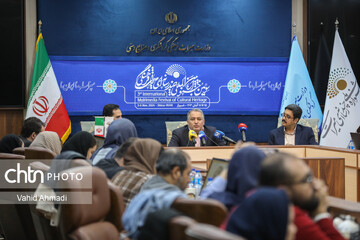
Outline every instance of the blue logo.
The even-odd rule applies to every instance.
[[[105,92],[110,94],[115,92],[117,88],[117,85],[115,81],[111,79],[106,80],[103,84],[103,88]]]
[[[241,87],[241,85],[239,81],[235,79],[233,79],[229,81],[227,85],[228,90],[232,93],[238,93],[240,91]]]

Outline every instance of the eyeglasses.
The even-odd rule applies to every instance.
[[[296,182],[292,183],[292,185],[300,184],[311,183],[313,182],[313,174],[311,171],[305,175],[302,179]]]
[[[291,119],[294,117],[291,117],[291,116],[284,113],[283,114],[282,112],[281,117],[285,117],[287,119]]]

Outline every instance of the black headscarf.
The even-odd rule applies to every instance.
[[[247,198],[236,209],[231,215],[227,224],[226,229],[228,231],[241,236],[249,240],[276,240],[285,239],[289,215],[289,200],[284,190],[273,188],[260,188]]]
[[[23,142],[21,140],[18,135],[13,134],[9,134],[5,136],[0,140],[0,152],[5,153],[12,153],[13,149],[18,147],[22,147]]]
[[[229,163],[227,179],[227,184],[225,192],[216,192],[208,196],[221,202],[230,210],[234,206],[239,204],[243,201],[246,196],[247,192],[251,190],[257,186],[258,182],[259,172],[260,174],[261,163],[266,156],[264,152],[259,149],[255,146],[251,146],[242,148],[234,153],[230,162]]]
[[[84,131],[80,131],[75,134],[69,139],[65,142],[62,148],[61,153],[67,151],[74,151],[79,153],[86,157],[89,149],[94,146],[95,146],[96,142],[95,138],[94,137],[91,133]]]

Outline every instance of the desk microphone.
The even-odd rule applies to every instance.
[[[204,146],[206,146],[206,140],[207,138],[204,132],[205,131],[200,131],[199,133],[199,137],[201,141],[201,144]]]
[[[245,142],[246,142],[246,133],[245,133],[247,129],[247,125],[243,123],[241,123],[238,125],[238,129],[240,132],[242,137],[242,141]]]
[[[223,139],[228,142],[235,144],[236,144],[236,142],[230,138],[226,136],[225,136],[224,132],[217,130],[216,130],[214,134],[215,137],[220,140]]]
[[[190,141],[193,141],[191,142],[196,143],[197,134],[196,133],[194,130],[189,130],[188,136]]]

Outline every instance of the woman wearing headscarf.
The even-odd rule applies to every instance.
[[[145,182],[156,173],[156,167],[155,169],[156,162],[160,154],[163,149],[161,143],[153,139],[147,138],[138,138],[130,145],[127,151],[124,156],[124,170],[120,171],[110,180],[122,190],[125,205],[127,206],[131,200],[140,190],[140,189]]]
[[[125,118],[121,118],[113,121],[108,128],[106,137],[104,141],[104,145],[100,148],[93,154],[91,158],[93,165],[97,164],[101,160],[105,158],[113,158],[119,146],[130,137],[137,137],[137,132],[134,124],[129,120]]]
[[[235,209],[229,217],[226,227],[226,230],[230,232],[241,236],[249,240],[294,240],[297,229],[294,223],[293,224],[295,213],[287,195],[284,190],[273,188],[259,188],[247,198]]]
[[[13,149],[17,148],[18,147],[23,147],[24,145],[24,144],[21,139],[17,135],[13,134],[9,134],[5,136],[0,140],[0,152],[3,153],[10,153],[12,154]]]
[[[90,159],[90,158],[95,151],[96,149],[96,141],[94,137],[91,133],[84,131],[80,131],[75,134],[65,142],[62,148],[61,153],[65,152],[66,151],[74,151],[83,155],[86,159]]]
[[[30,145],[29,147],[40,147],[48,149],[52,151],[57,155],[61,152],[62,145],[61,140],[57,133],[52,131],[43,131],[42,133],[41,131]]]
[[[211,193],[208,197],[209,198],[215,199],[221,202],[230,210],[234,206],[240,204],[244,199],[249,191],[253,189],[257,186],[259,173],[261,167],[261,163],[266,156],[264,152],[259,149],[255,146],[249,146],[240,149],[234,153],[229,163],[228,169],[227,180],[225,191],[215,192]]]

